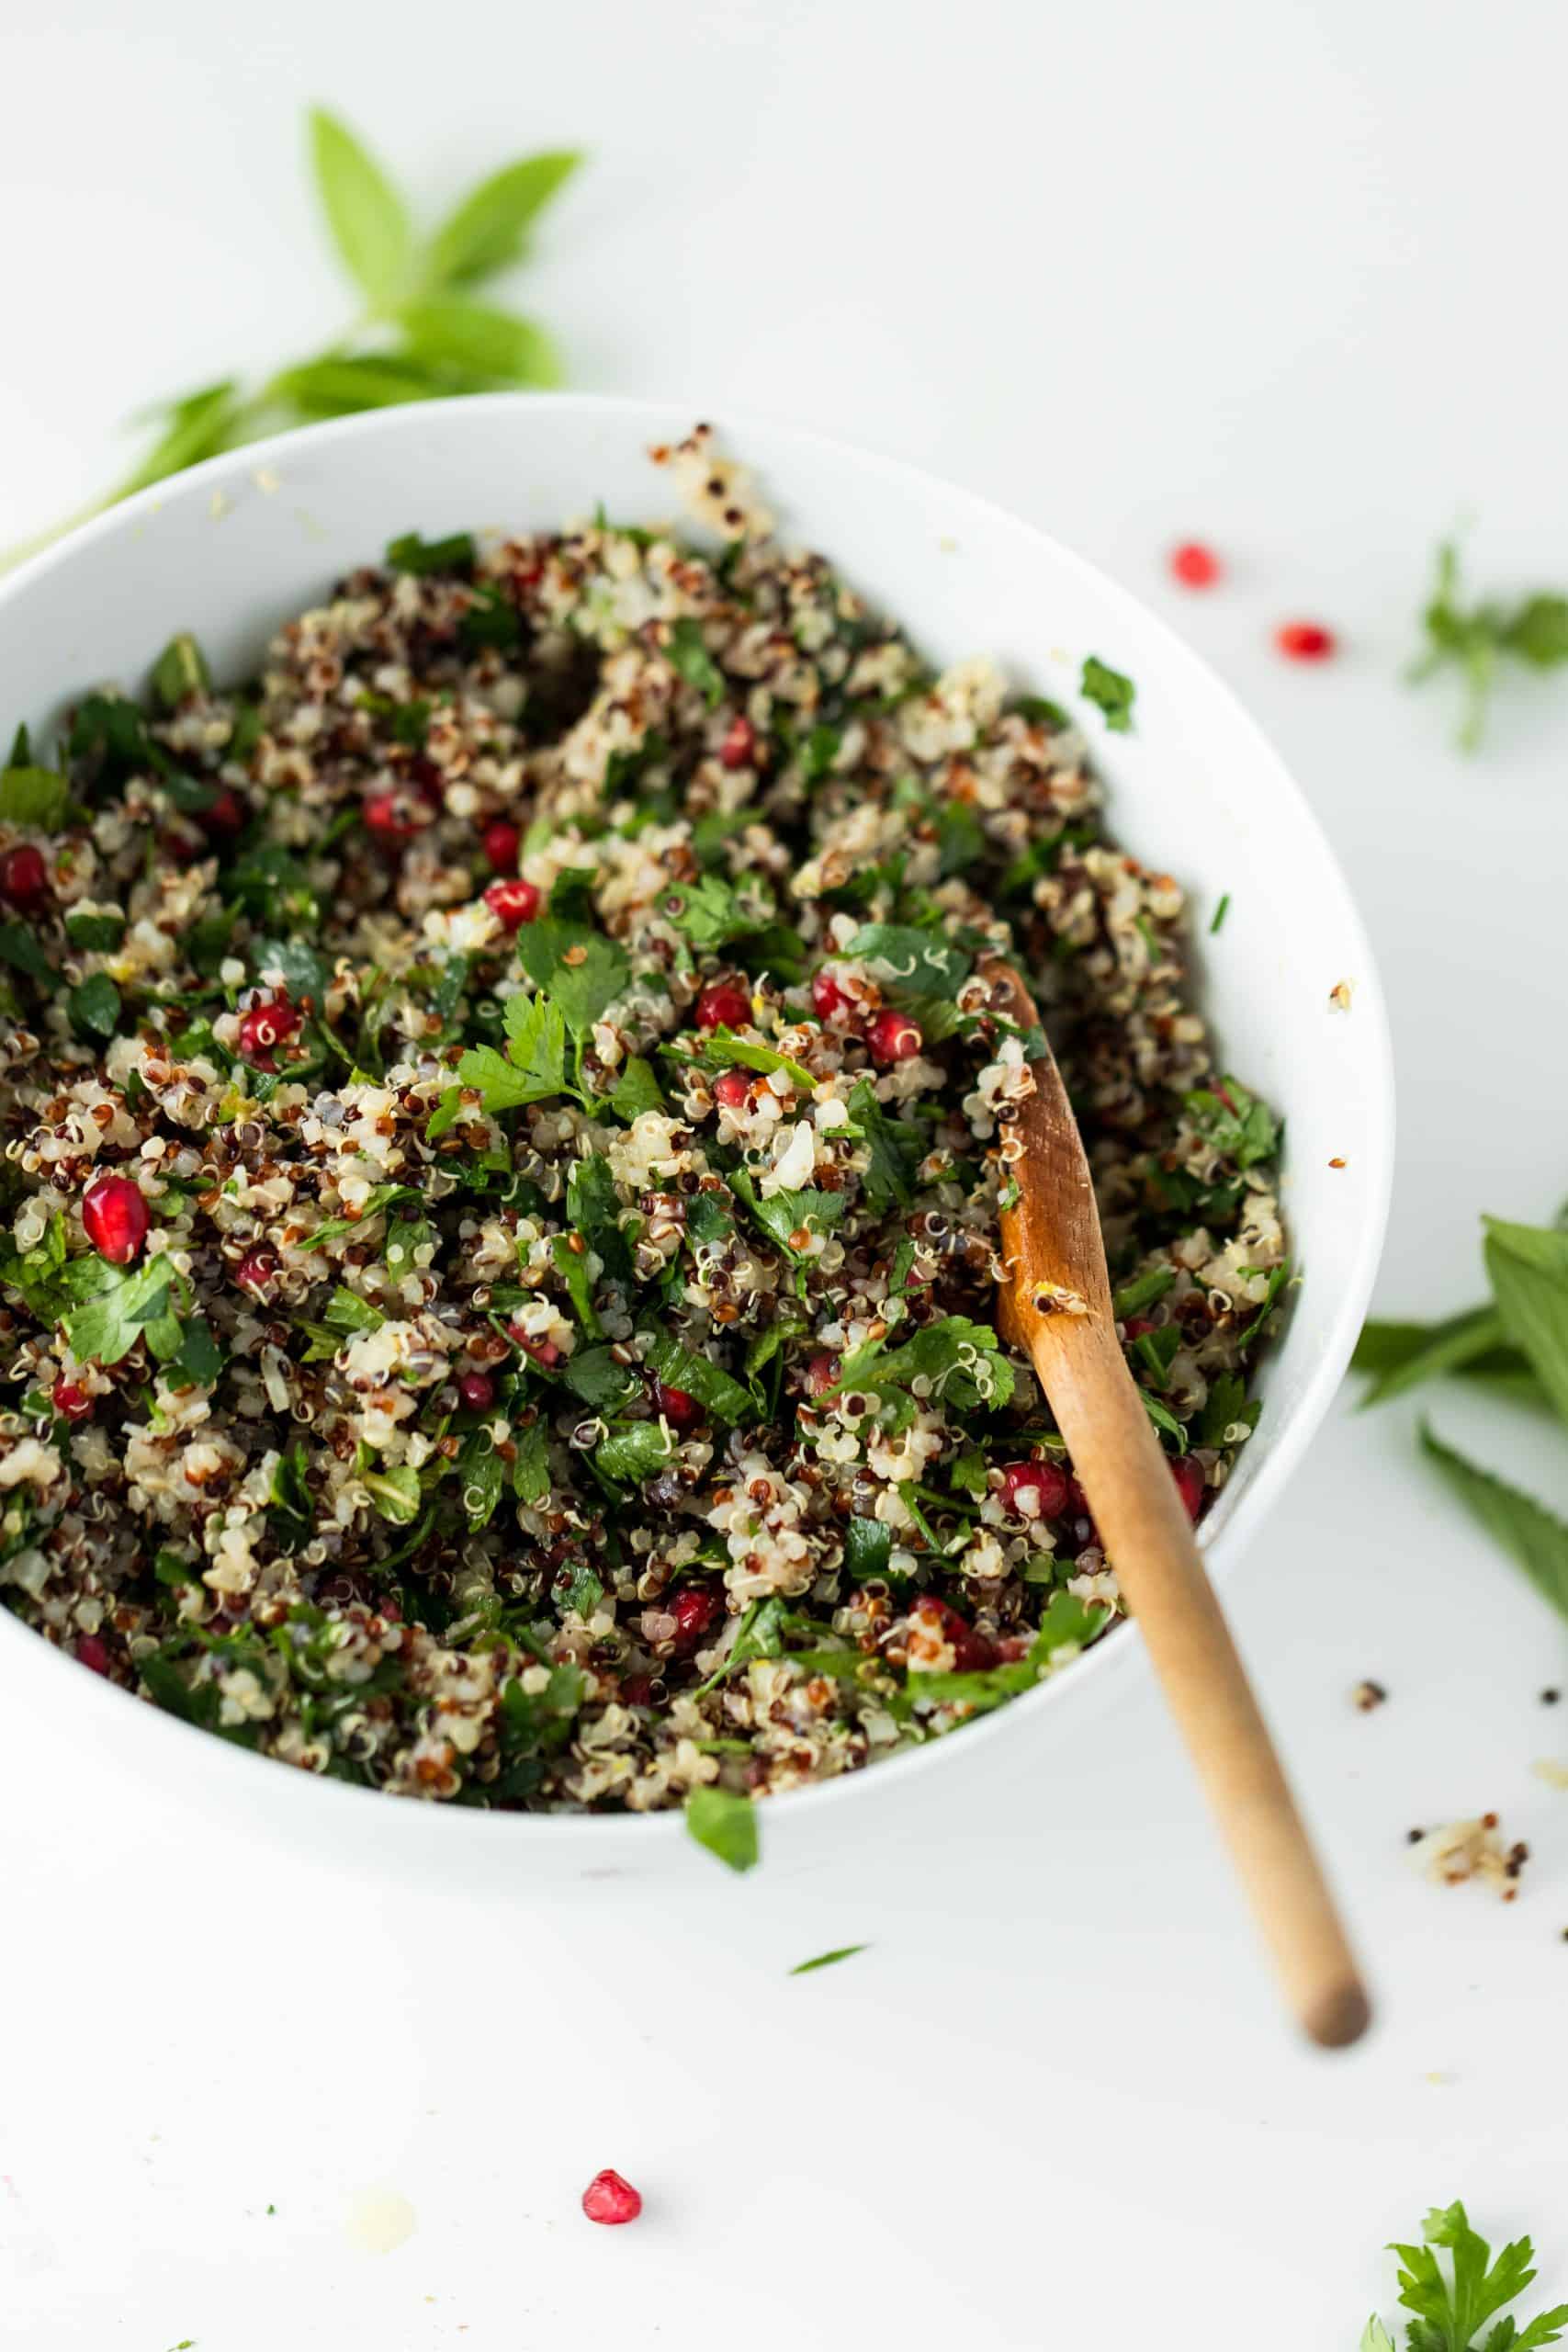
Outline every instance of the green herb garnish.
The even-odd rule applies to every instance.
[[[1444,669],[1457,669],[1463,684],[1464,702],[1457,740],[1463,750],[1474,750],[1479,745],[1500,663],[1510,662],[1542,671],[1568,662],[1568,597],[1551,592],[1538,593],[1511,605],[1488,600],[1463,610],[1460,605],[1459,549],[1451,540],[1438,547],[1434,589],[1421,617],[1427,645],[1407,672],[1412,683],[1420,683]]]
[[[1132,731],[1136,688],[1131,680],[1105,663],[1097,656],[1090,655],[1084,661],[1080,681],[1080,692],[1102,712],[1108,730],[1119,733]]]
[[[1489,2245],[1471,2227],[1463,2204],[1457,2202],[1445,2209],[1432,2209],[1424,2219],[1420,2244],[1393,2243],[1389,2249],[1399,2257],[1399,2302],[1414,2317],[1406,2324],[1405,2352],[1535,2352],[1558,2341],[1568,2325],[1568,2303],[1542,2312],[1521,2329],[1513,2318],[1496,2316],[1529,2288],[1535,2278],[1533,2245],[1528,2236],[1506,2245],[1494,2261]],[[1395,2352],[1393,2338],[1375,2313],[1368,2322],[1360,2342],[1360,2352]]]
[[[693,1791],[685,1804],[686,1826],[691,1837],[732,1870],[741,1873],[751,1869],[759,1860],[759,1840],[756,1816],[750,1800],[711,1785]]]

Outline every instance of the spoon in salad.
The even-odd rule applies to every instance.
[[[1032,1065],[1035,1084],[1011,1127],[1022,1148],[1011,1164],[1019,1198],[999,1216],[1005,1280],[998,1293],[998,1327],[1004,1339],[1030,1354],[1128,1608],[1137,1623],[1292,2008],[1309,2037],[1326,2048],[1357,2041],[1370,2019],[1369,1999],[1329,1891],[1201,1560],[1190,1519],[1117,1338],[1108,1272],[1089,1163],[1055,1058],[1047,1045]],[[994,1008],[1041,1037],[1034,1003],[1010,965],[987,966]]]

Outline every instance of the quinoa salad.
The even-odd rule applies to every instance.
[[[1117,1621],[1119,1589],[1028,1363],[998,1340],[998,1212],[1016,1197],[1016,1121],[1038,1043],[1002,1014],[989,960],[1010,957],[1040,1005],[1090,1153],[1124,1347],[1193,1518],[1224,1484],[1258,1414],[1248,1374],[1288,1277],[1270,1111],[1217,1067],[1188,989],[1183,891],[1107,841],[1084,729],[1128,724],[1134,686],[1091,658],[1083,725],[975,657],[939,673],[818,555],[786,550],[741,473],[702,428],[654,456],[704,531],[647,531],[597,520],[514,540],[404,537],[278,631],[254,683],[219,689],[193,637],[176,638],[137,689],[84,692],[49,751],[19,731],[0,790],[0,1600],[87,1669],[220,1736],[307,1770],[407,1796],[514,1809],[641,1812],[686,1804],[710,1844],[750,1797],[822,1781],[955,1728],[1061,1668]]]

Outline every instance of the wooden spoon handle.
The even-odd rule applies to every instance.
[[[1344,1930],[1202,1562],[1185,1508],[1114,1335],[1098,1317],[1062,1316],[1035,1320],[1029,1343],[1127,1603],[1137,1623],[1295,2014],[1313,2041],[1335,2048],[1357,2040],[1370,2018],[1369,2001]]]

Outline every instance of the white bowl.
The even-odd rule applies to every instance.
[[[760,420],[720,414],[725,446],[751,465],[786,537],[821,549],[939,664],[976,650],[997,655],[1020,688],[1046,694],[1084,716],[1117,838],[1146,862],[1169,868],[1190,893],[1201,993],[1228,1068],[1287,1115],[1286,1212],[1303,1283],[1262,1370],[1262,1419],[1203,1531],[1214,1576],[1228,1578],[1307,1447],[1344,1373],[1371,1286],[1386,1216],[1393,1151],[1393,1081],[1382,997],[1369,945],[1342,875],[1299,790],[1252,720],[1199,658],[1129,594],[1025,522],[912,468]],[[0,584],[0,723],[28,719],[43,743],[63,704],[95,683],[141,690],[151,661],[175,630],[195,630],[222,681],[254,671],[274,629],[401,531],[548,527],[604,506],[617,522],[670,520],[674,493],[644,452],[690,428],[690,412],[664,404],[571,395],[502,395],[384,410],[299,433],[213,460],[107,513]],[[125,1698],[0,1609],[0,1670],[6,1690],[48,1712],[62,1738],[96,1745],[105,1770],[133,1770],[291,1839],[374,1849],[379,1861],[424,1874],[580,1875],[710,1861],[691,1850],[679,1817],[503,1815],[396,1802],[282,1769]],[[1135,1661],[1137,1632],[1123,1629],[1034,1691],[951,1736],[766,1806],[763,1841],[776,1859],[804,1860],[866,1837],[868,1805],[908,1812],[936,1772],[1017,1770],[1019,1750],[1061,1734]],[[1081,660],[1092,651],[1137,684],[1135,731],[1113,736],[1077,693]],[[1206,926],[1223,893],[1231,906],[1218,938]],[[1332,1009],[1330,989],[1352,982],[1352,1011]]]

